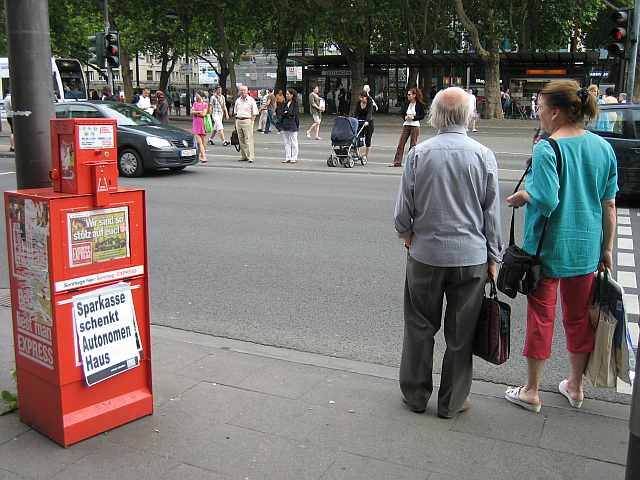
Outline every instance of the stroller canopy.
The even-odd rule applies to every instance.
[[[332,145],[349,145],[357,134],[358,130],[358,119],[351,117],[337,117],[331,132],[331,141]]]

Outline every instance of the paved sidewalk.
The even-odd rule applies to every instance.
[[[436,418],[433,397],[425,414],[417,415],[403,408],[397,383],[397,369],[154,326],[152,330],[155,414],[64,449],[21,423],[16,413],[0,417],[0,480],[29,479],[227,479],[322,480],[343,479],[504,480],[516,478],[548,480],[555,479],[605,480],[623,479],[628,437],[629,406],[587,400],[580,412],[569,408],[563,396],[545,392],[543,412],[538,415],[521,410],[502,399],[505,386],[474,381],[471,399],[473,408],[452,421]],[[0,367],[4,370],[12,363],[10,309],[0,307],[0,343]],[[10,387],[8,376],[2,371],[0,389]]]

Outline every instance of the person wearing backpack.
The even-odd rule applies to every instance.
[[[525,188],[508,197],[507,204],[515,208],[525,206],[525,219],[523,249],[530,255],[535,254],[546,220],[546,235],[541,247],[539,260],[542,266],[542,278],[537,287],[527,295],[527,328],[523,353],[528,363],[528,379],[524,385],[508,388],[505,394],[506,400],[530,411],[539,412],[542,404],[539,391],[545,362],[550,357],[558,288],[561,296],[563,321],[570,364],[568,377],[559,383],[558,390],[574,408],[580,408],[584,398],[582,379],[589,356],[594,346],[594,331],[589,321],[589,311],[596,269],[612,268],[612,253],[616,222],[617,162],[612,146],[602,138],[584,129],[584,122],[597,116],[596,98],[573,80],[553,80],[546,85],[537,97],[537,109],[542,129],[558,144],[561,160],[561,169],[551,143],[541,139],[534,147],[530,173],[526,177]]]

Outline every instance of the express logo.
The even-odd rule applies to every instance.
[[[80,265],[91,264],[93,256],[92,247],[92,242],[81,242],[83,243],[78,243],[72,246],[72,264],[75,266]]]

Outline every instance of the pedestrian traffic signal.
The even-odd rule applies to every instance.
[[[90,56],[88,63],[96,66],[100,68],[104,68],[105,56],[105,48],[104,33],[99,32],[94,35],[88,37],[90,44],[89,48]]]
[[[610,33],[609,44],[606,46],[608,51],[611,56],[620,57],[624,57],[628,38],[630,11],[626,10],[618,10],[613,13],[612,18],[615,26]]]
[[[105,35],[105,55],[108,68],[118,68],[120,65],[120,59],[119,54],[120,50],[119,45],[119,33],[111,31]]]

